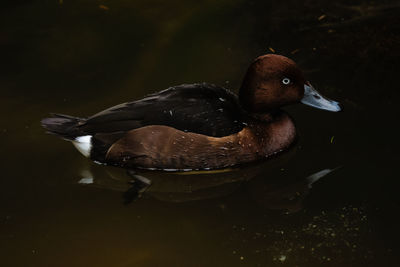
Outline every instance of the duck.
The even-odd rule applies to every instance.
[[[206,83],[184,84],[176,86],[148,95],[141,99],[116,105],[86,118],[53,113],[51,117],[42,119],[41,124],[50,133],[72,142],[79,152],[97,163],[129,169],[138,169],[172,171],[214,170],[268,159],[290,148],[297,139],[295,123],[289,114],[284,111],[282,107],[300,102],[315,108],[336,112],[342,109],[339,103],[323,96],[306,80],[300,67],[291,59],[282,55],[267,54],[258,57],[252,62],[246,72],[238,94],[217,85]]]

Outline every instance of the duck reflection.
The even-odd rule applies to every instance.
[[[81,170],[81,178],[78,182],[79,184],[124,192],[124,203],[129,203],[141,196],[150,197],[163,201],[174,202],[183,202],[222,197],[233,193],[240,187],[244,186],[257,203],[269,209],[276,209],[294,212],[301,209],[303,200],[309,193],[313,183],[336,169],[326,169],[305,177],[299,177],[284,171],[283,167],[293,153],[288,152],[284,157],[279,157],[274,159],[245,166],[211,171],[170,172],[135,170],[124,170],[119,168],[90,165],[90,169]]]

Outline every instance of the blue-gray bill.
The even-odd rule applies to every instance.
[[[310,85],[305,84],[304,87],[304,96],[301,101],[301,103],[320,109],[326,110],[334,112],[337,112],[341,110],[341,108],[338,102],[329,99],[324,97]]]

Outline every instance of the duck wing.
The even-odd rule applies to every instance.
[[[220,137],[239,132],[244,127],[243,118],[244,114],[236,95],[224,88],[212,84],[200,83],[202,84],[179,85],[148,96],[140,100],[125,103],[109,108],[90,117],[80,123],[79,127],[82,132],[93,135],[100,134],[105,135],[113,133],[122,133],[134,129],[149,125],[163,125],[172,127],[184,131],[202,134],[209,136]]]

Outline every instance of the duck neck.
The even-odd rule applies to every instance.
[[[273,121],[283,113],[283,111],[278,109],[279,110],[272,110],[268,112],[258,113],[248,113],[248,116],[253,120],[265,123],[269,123]]]

